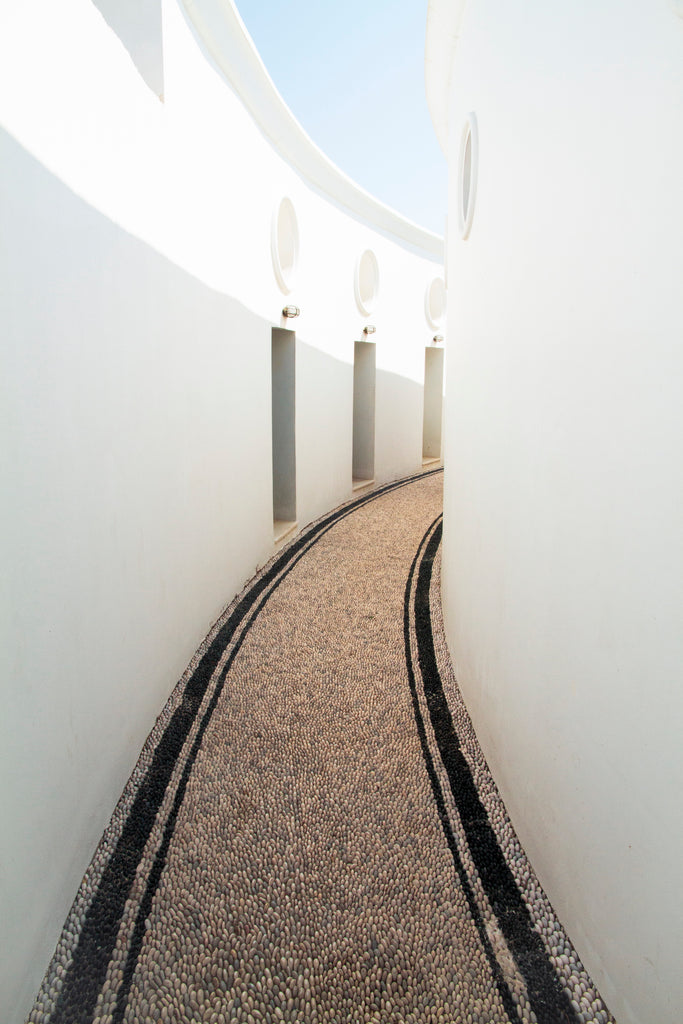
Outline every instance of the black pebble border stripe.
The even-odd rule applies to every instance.
[[[493,782],[454,677],[443,629],[440,604],[441,470],[433,470],[378,488],[320,518],[274,557],[225,610],[201,646],[157,719],[79,889],[29,1020],[34,1024],[133,1024],[155,1021],[334,1024],[614,1024],[532,872]]]
[[[308,550],[336,523],[376,498],[443,470],[437,469],[385,485],[339,508],[304,531],[252,583],[214,637],[186,685],[181,703],[177,706],[154,751],[152,761],[138,789],[119,838],[103,872],[90,904],[49,1024],[91,1024],[99,993],[102,988],[137,870],[173,778],[184,758],[174,797],[136,915],[113,1020],[123,1021],[129,991],[145,930],[145,922],[162,874],[177,818],[201,742],[223,688],[228,671],[253,622],[273,592]]]
[[[512,1021],[518,1020],[514,996],[505,980],[484,924],[483,916],[459,851],[456,831],[462,832],[488,902],[497,920],[501,932],[524,980],[528,999],[539,1024],[576,1024],[580,1020],[560,982],[498,842],[476,787],[472,772],[460,745],[439,673],[433,640],[430,598],[433,564],[441,542],[442,522],[440,516],[428,529],[413,562],[406,586],[404,608],[404,633],[408,676],[416,722],[426,766],[444,833],[473,918],[507,1013]],[[444,767],[461,826],[457,831],[450,819],[425,724],[418,680],[421,684],[434,742]]]

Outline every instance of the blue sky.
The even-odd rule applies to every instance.
[[[236,0],[238,10],[280,94],[309,135],[336,165],[374,196],[423,226],[443,235],[446,207],[446,163],[434,135],[425,96],[424,77],[424,49],[427,0],[285,0]]]

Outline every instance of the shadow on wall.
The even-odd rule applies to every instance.
[[[272,503],[270,457],[270,326],[235,300],[210,289],[84,203],[4,133],[0,137],[2,236],[3,483],[5,496],[2,565],[7,613],[1,646],[5,687],[0,744],[7,768],[0,842],[4,876],[0,912],[5,950],[0,971],[0,1020],[23,1019],[50,955],[80,876],[160,707],[213,618],[272,551]]]
[[[111,29],[115,32],[130,55],[141,76],[149,87],[159,98],[163,99],[164,87],[162,21],[161,0],[91,0],[100,12]]]
[[[2,220],[4,476],[6,494],[3,563],[8,609],[2,675],[13,686],[5,701],[0,746],[10,767],[0,834],[0,857],[6,872],[0,907],[5,953],[0,971],[0,1020],[22,1020],[39,985],[78,882],[160,708],[214,618],[273,550],[271,323],[194,278],[81,200],[4,132],[0,138]],[[353,338],[348,339],[348,365],[297,339],[297,500],[301,525],[351,496]],[[385,480],[420,466],[421,384],[381,370],[377,374],[377,451]]]

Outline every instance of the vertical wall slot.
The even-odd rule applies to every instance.
[[[275,539],[280,540],[296,526],[296,461],[295,426],[295,332],[280,328],[272,328],[272,442],[273,512]]]
[[[425,353],[424,400],[423,425],[423,463],[441,460],[443,399],[444,349],[427,346]]]
[[[375,444],[375,388],[376,366],[376,346],[368,342],[354,342],[353,403],[353,443],[352,472],[354,489],[364,486],[374,481]]]

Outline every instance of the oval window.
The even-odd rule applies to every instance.
[[[374,310],[379,290],[379,271],[377,259],[374,252],[368,249],[363,252],[357,261],[354,283],[354,289],[356,302],[361,312],[365,315],[369,315]]]
[[[471,229],[475,206],[478,169],[478,142],[477,121],[474,113],[469,113],[463,128],[460,150],[458,184],[458,193],[460,200],[458,207],[459,225],[462,239],[467,239]]]
[[[298,263],[299,249],[299,237],[298,224],[295,210],[290,198],[284,197],[281,201],[273,216],[271,235],[271,252],[276,279],[281,290],[286,294],[290,292],[294,282]]]
[[[432,280],[426,291],[425,298],[425,312],[428,323],[434,330],[441,327],[444,321],[446,312],[446,290],[444,281],[441,277],[437,277]]]

